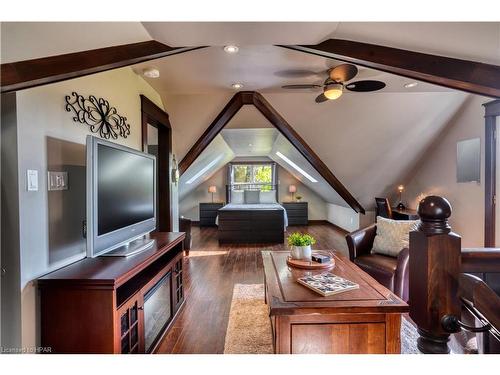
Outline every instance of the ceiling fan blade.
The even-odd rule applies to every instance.
[[[344,82],[348,81],[352,79],[357,75],[358,71],[357,67],[355,65],[349,64],[341,64],[331,69],[329,72],[330,79],[337,82]]]
[[[321,103],[327,101],[328,99],[322,92],[321,94],[317,96],[315,100],[317,104],[318,103]]]
[[[322,85],[312,84],[292,84],[290,85],[286,85],[282,86],[282,88],[287,89],[311,89],[322,88]]]
[[[274,75],[278,77],[285,78],[305,78],[322,75],[325,73],[321,72],[315,72],[310,70],[300,69],[286,69],[288,70],[283,70],[275,72]]]
[[[350,83],[345,86],[346,89],[350,91],[359,92],[368,92],[375,91],[383,89],[386,85],[385,83],[381,81],[371,80],[362,80],[364,81],[359,81]]]

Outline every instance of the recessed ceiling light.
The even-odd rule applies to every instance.
[[[249,143],[248,146],[251,147],[253,146],[252,143]]]
[[[239,49],[236,45],[228,45],[224,47],[224,50],[226,53],[233,54],[237,53]]]
[[[243,88],[243,84],[241,83],[234,83],[230,86],[234,89],[239,89]]]
[[[418,84],[418,82],[410,82],[412,83],[408,83],[404,84],[404,87],[407,88],[412,88],[417,86]]]
[[[158,78],[160,75],[160,73],[158,69],[154,68],[147,68],[143,69],[143,74],[145,77],[152,78]]]

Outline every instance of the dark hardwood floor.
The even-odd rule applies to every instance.
[[[278,250],[286,250],[286,244],[275,245],[259,244],[219,245],[217,239],[217,229],[193,227],[192,235],[193,244],[189,257],[185,257],[184,264],[186,292],[187,298],[183,309],[168,334],[162,341],[158,349],[157,353],[223,353],[225,337],[229,314],[234,284],[241,283],[246,284],[263,283],[263,269],[260,251],[265,249]],[[316,249],[335,249],[347,256],[347,245],[344,237],[346,233],[328,224],[314,224],[307,226],[297,226],[289,227],[287,232],[299,231],[309,233],[317,239]]]

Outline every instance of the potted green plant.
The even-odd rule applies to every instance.
[[[316,242],[315,238],[308,234],[304,234],[299,232],[293,232],[288,238],[288,244],[290,247],[291,255],[292,259],[311,260],[312,252],[311,246],[315,244]]]

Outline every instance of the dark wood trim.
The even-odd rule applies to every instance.
[[[203,47],[188,47],[174,48],[153,40],[148,41],[116,46],[78,52],[41,58],[9,63],[1,64],[1,93],[19,90],[70,79],[131,65],[151,60],[195,50]]]
[[[482,274],[489,273],[500,273],[500,249],[496,248],[462,248],[461,255],[461,272],[466,273],[478,273]]]
[[[328,39],[316,45],[280,46],[286,48],[347,62],[398,75],[454,89],[495,98],[500,98],[500,66],[442,56],[423,53],[384,46],[340,39]]]
[[[168,114],[150,100],[145,95],[140,95],[141,103],[142,148],[143,152],[147,152],[148,124],[150,124],[158,129],[158,155],[157,159],[158,167],[158,188],[157,227],[158,231],[165,232],[172,231],[172,226],[173,220],[172,216],[170,191],[172,181],[171,176],[172,144],[172,132]]]
[[[188,168],[219,133],[224,127],[240,109],[244,103],[242,98],[246,97],[245,92],[237,92],[230,100],[209,126],[179,163],[179,171],[181,176]]]
[[[239,110],[244,104],[252,104],[284,135],[330,185],[349,205],[353,210],[364,214],[365,210],[361,205],[335,176],[326,165],[313,150],[309,147],[305,141],[277,111],[272,106],[260,93],[253,91],[243,91],[235,94],[184,157],[179,164],[179,170],[182,175],[189,167]]]
[[[484,104],[485,110],[485,210],[484,233],[484,247],[495,247],[495,234],[496,212],[496,152],[496,117],[500,115],[500,100],[496,100]]]

